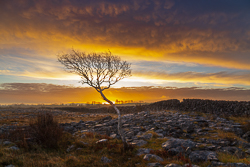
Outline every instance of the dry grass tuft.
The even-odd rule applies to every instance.
[[[250,131],[250,122],[248,122],[244,124],[242,129],[245,134],[247,132]]]
[[[233,155],[226,153],[218,152],[218,158],[221,162],[226,163],[243,163],[250,164],[250,160],[249,156],[248,158],[243,158],[241,159],[235,155]]]
[[[62,128],[60,128],[58,123],[54,118],[52,114],[48,112],[43,112],[45,113],[40,113],[38,114],[36,119],[35,120],[31,120],[29,124],[33,132],[33,136],[38,143],[47,148],[58,148],[58,144],[61,139],[63,135],[63,131]]]

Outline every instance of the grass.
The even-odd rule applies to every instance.
[[[37,143],[42,145],[43,147],[52,148],[57,148],[59,147],[59,143],[62,139],[63,135],[63,131],[62,128],[59,127],[58,121],[54,118],[52,114],[48,112],[44,112],[46,113],[40,113],[38,114],[36,119],[30,121],[29,125],[31,129],[30,131],[31,133],[31,137],[35,139]]]
[[[143,160],[144,155],[136,156],[137,150],[140,147],[132,147],[126,152],[123,151],[123,145],[121,141],[116,139],[112,139],[108,136],[87,132],[84,133],[86,137],[80,138],[83,134],[79,132],[74,136],[68,133],[63,132],[61,133],[56,124],[63,122],[71,122],[75,120],[77,122],[80,120],[86,121],[93,120],[99,120],[107,115],[98,115],[87,117],[77,117],[73,119],[74,115],[59,115],[53,116],[53,120],[48,114],[47,117],[50,123],[41,123],[44,121],[38,113],[35,122],[30,123],[34,125],[44,127],[44,132],[39,135],[46,134],[45,131],[51,131],[51,128],[55,128],[60,137],[56,139],[56,143],[53,143],[58,147],[47,146],[37,141],[30,143],[25,140],[28,134],[23,134],[20,130],[15,132],[9,136],[11,141],[18,145],[20,149],[19,151],[13,151],[7,150],[8,146],[0,145],[0,167],[11,164],[16,166],[25,167],[25,166],[32,167],[80,167],[84,166],[93,167],[106,167],[117,166],[142,167],[147,166],[148,163],[157,162],[153,159],[149,161]],[[146,132],[154,134],[151,139],[146,141],[149,142],[142,148],[149,148],[153,149],[152,154],[156,154],[164,159],[164,161],[160,162],[164,166],[170,163],[175,163],[181,165],[183,165],[190,162],[188,158],[182,155],[180,156],[169,156],[168,153],[160,146],[168,139],[158,138],[158,134],[152,131]],[[239,159],[235,156],[223,153],[218,153],[218,159],[224,163],[231,162],[242,162],[250,165],[250,158]],[[218,130],[211,131],[217,135],[213,136],[205,136],[203,137],[214,139],[225,138],[243,140],[231,132],[226,132]],[[104,156],[112,160],[112,162],[107,164],[103,164],[100,159]],[[211,162],[206,162],[202,163],[198,163],[199,166],[204,167],[208,166]],[[107,142],[101,143],[95,143],[99,140],[104,138],[109,140]],[[53,134],[48,134],[47,138],[50,140],[56,138]],[[66,150],[70,145],[75,145],[75,148],[68,152]],[[81,115],[83,113],[74,113],[77,115]],[[110,115],[114,118],[117,115]],[[30,115],[34,113],[26,113]],[[49,128],[47,127],[53,125]]]
[[[200,136],[198,135],[194,136],[194,133],[193,136],[195,137],[194,140],[194,141],[198,141],[201,139],[199,138],[213,139],[211,140],[225,139],[230,141],[234,141],[236,140],[246,142],[246,141],[235,134],[231,132],[226,132],[218,129],[214,129],[214,130],[209,131],[209,134],[208,135]]]
[[[217,152],[219,161],[223,162],[224,163],[243,163],[250,164],[250,157],[244,158],[242,158],[242,159],[238,157],[235,155],[233,155],[226,153],[219,152],[218,154]]]
[[[30,119],[34,118],[40,113],[36,111],[36,112],[29,111],[21,112],[5,111],[1,111],[0,116],[0,118],[4,118],[3,117],[6,119],[0,119],[0,126],[4,125],[14,125],[18,126],[29,125]],[[95,121],[103,118],[107,116],[106,114],[91,114],[88,116],[81,117],[81,116],[86,113],[78,112],[62,112],[62,113],[54,115],[54,118],[57,119],[58,123],[64,123],[79,122],[80,120],[85,121]],[[113,118],[117,118],[117,114],[108,114]],[[52,110],[43,110],[49,112]]]

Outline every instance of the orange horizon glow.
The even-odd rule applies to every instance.
[[[50,84],[32,83],[12,83],[8,84],[4,84],[0,90],[0,98],[1,104],[21,103],[28,104],[33,104],[42,103],[46,104],[57,103],[85,103],[94,101],[104,103],[105,101],[101,97],[101,96],[94,88],[80,87],[62,86]],[[164,100],[173,99],[177,99],[181,100],[185,98],[211,99],[214,100],[231,100],[250,101],[250,90],[246,89],[233,88],[225,89],[205,89],[192,87],[190,88],[163,87],[162,87],[125,87],[121,88],[111,88],[103,92],[108,99],[114,102],[116,101],[116,99],[125,101],[132,100],[135,102],[143,101],[146,102],[154,102]]]

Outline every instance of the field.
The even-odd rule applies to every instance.
[[[198,112],[185,112],[174,110],[167,110],[143,112],[139,106],[131,106],[137,108],[131,113],[127,113],[124,117],[123,129],[128,137],[127,140],[130,144],[127,150],[123,150],[123,145],[120,139],[114,136],[116,124],[114,120],[117,118],[117,114],[110,112],[90,113],[70,108],[56,109],[23,108],[1,109],[0,116],[1,137],[0,152],[0,166],[14,165],[15,166],[31,166],[35,167],[52,166],[65,167],[90,166],[134,166],[141,167],[150,165],[159,166],[164,166],[171,163],[182,165],[187,164],[194,164],[205,167],[214,163],[213,160],[197,161],[190,159],[190,155],[180,153],[175,155],[162,147],[162,143],[171,139],[170,137],[178,138],[183,140],[191,140],[197,144],[191,151],[206,151],[213,146],[216,146],[217,161],[225,164],[238,163],[250,164],[250,157],[247,152],[250,148],[246,147],[242,143],[248,143],[247,139],[233,131],[231,131],[229,127],[240,127],[245,135],[250,129],[249,117],[234,116],[220,117],[220,120],[215,116],[211,114]],[[186,124],[181,128],[176,124],[186,119],[194,128],[192,133],[190,129],[185,128]],[[218,151],[222,148],[230,147],[239,150],[232,154],[229,152]],[[150,148],[150,152],[137,155],[141,148]],[[146,159],[145,154],[153,154],[163,159],[157,161],[157,157]],[[147,143],[141,146],[133,143],[138,140],[143,140]],[[206,141],[224,141],[224,143],[215,143],[203,142]],[[74,130],[65,130],[65,128],[74,127]],[[107,127],[105,133],[103,133],[103,127]],[[164,122],[168,122],[166,130]],[[240,150],[244,155],[237,154]],[[238,144],[231,144],[236,141]],[[228,125],[229,131],[225,125]],[[87,131],[91,129],[96,131]],[[106,140],[98,141],[102,139],[108,139]],[[78,126],[82,123],[82,127]],[[112,120],[115,123],[111,124]],[[107,129],[110,130],[108,134]],[[133,132],[132,136],[129,135]]]

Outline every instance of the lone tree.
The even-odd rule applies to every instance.
[[[92,87],[96,89],[97,92],[99,92],[103,99],[109,103],[116,111],[118,115],[118,132],[121,137],[123,144],[125,150],[127,145],[124,134],[122,128],[121,118],[121,114],[119,110],[112,101],[109,100],[103,93],[104,90],[110,88],[110,86],[127,77],[131,77],[131,64],[125,61],[123,61],[117,56],[112,55],[111,52],[103,53],[89,53],[87,54],[83,52],[79,52],[74,50],[73,49],[71,53],[58,55],[58,61],[62,63],[69,72],[75,73],[81,76],[82,80],[80,82],[83,84],[87,84]]]

